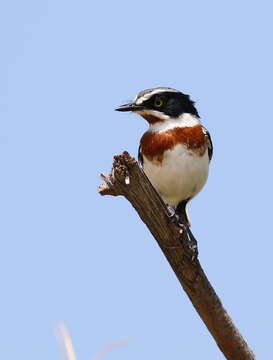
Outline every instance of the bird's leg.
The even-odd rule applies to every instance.
[[[170,222],[180,227],[182,235],[181,238],[182,243],[188,248],[190,249],[190,252],[192,261],[197,259],[198,255],[197,241],[196,240],[190,228],[190,224],[185,210],[181,211],[181,208],[177,209],[178,208],[175,209],[171,206],[167,204],[166,205]]]
[[[190,199],[188,199],[180,201],[175,210],[176,213],[179,217],[179,222],[187,227],[188,227],[190,226],[190,222],[187,213],[187,209],[186,211],[187,204]]]
[[[175,214],[173,217],[178,221],[174,222],[180,227],[183,229],[182,236],[182,241],[191,252],[192,260],[193,260],[197,259],[198,253],[197,242],[190,228],[190,224],[187,213],[186,208],[186,207],[188,200],[184,200],[186,201],[181,201],[178,205],[175,210]]]
[[[198,250],[197,241],[194,236],[192,232],[191,231],[190,226],[186,226],[185,229],[185,236],[182,236],[182,242],[184,242],[185,240],[187,246],[190,248],[192,255],[192,260],[193,260],[197,259],[198,255]]]
[[[190,225],[189,225],[187,217],[183,211],[182,213],[177,211],[176,210],[176,215],[178,219],[178,226],[185,227],[185,228],[189,228]]]

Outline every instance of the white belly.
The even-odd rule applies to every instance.
[[[202,189],[207,179],[208,175],[209,159],[207,150],[201,157],[193,152],[189,151],[182,145],[177,145],[174,149],[166,151],[162,163],[149,161],[144,155],[144,162],[143,167],[145,173],[155,188],[161,196],[164,202],[175,207],[177,206],[180,201],[185,200],[194,196]]]

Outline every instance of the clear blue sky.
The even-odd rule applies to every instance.
[[[64,322],[72,335],[78,360],[90,360],[93,354],[102,347],[115,341],[126,340],[130,343],[125,347],[114,349],[104,357],[109,360],[136,359],[224,359],[191,305],[154,240],[127,201],[122,198],[99,197],[96,189],[100,182],[99,173],[110,171],[113,155],[126,149],[136,156],[140,137],[147,127],[145,121],[135,115],[115,113],[112,109],[132,98],[139,90],[159,86],[171,86],[190,94],[197,104],[203,123],[211,132],[215,150],[208,182],[204,190],[191,204],[190,211],[194,232],[199,241],[200,259],[210,280],[239,328],[260,359],[269,359],[273,355],[272,228],[272,110],[272,4],[268,1],[137,1],[19,1],[2,2],[0,12],[1,55],[0,60],[0,237],[1,241],[0,270],[1,296],[0,359],[56,360],[62,357],[55,335],[55,327],[60,321]]]

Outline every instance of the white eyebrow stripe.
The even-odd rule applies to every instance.
[[[149,94],[145,94],[147,95],[144,95],[139,98],[136,97],[135,102],[138,106],[139,105],[143,103],[145,101],[149,99],[151,95]]]
[[[136,96],[135,100],[134,98],[134,102],[138,105],[142,104],[143,102],[147,100],[154,95],[159,93],[166,92],[179,92],[178,90],[170,88],[157,88],[143,95],[138,98],[138,96]]]

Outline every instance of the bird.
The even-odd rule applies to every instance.
[[[140,91],[133,101],[115,109],[116,111],[125,112],[130,111],[143,117],[149,123],[149,128],[143,135],[140,141],[138,153],[138,160],[144,172],[166,205],[170,216],[177,224],[182,226],[189,231],[190,238],[195,240],[190,230],[191,223],[187,211],[187,205],[190,200],[199,193],[207,181],[210,163],[213,153],[213,145],[209,131],[201,124],[200,117],[195,105],[190,96],[170,87],[158,87]]]

